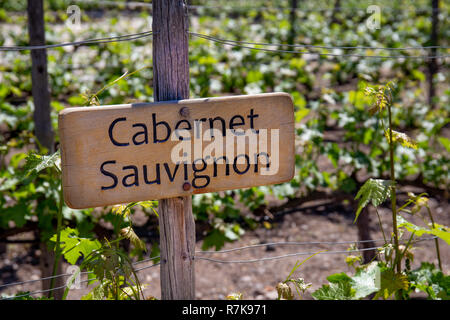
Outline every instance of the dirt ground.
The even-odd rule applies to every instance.
[[[274,260],[248,263],[221,263],[197,259],[195,263],[196,283],[196,299],[224,299],[229,293],[238,292],[243,294],[244,299],[268,300],[277,298],[276,285],[287,277],[297,260],[304,260],[309,254]],[[306,242],[343,241],[358,241],[358,229],[353,223],[354,215],[351,210],[336,210],[328,206],[308,203],[297,208],[272,225],[270,229],[262,228],[246,232],[238,242],[227,243],[222,250],[257,244],[288,241]],[[351,274],[353,270],[345,262],[345,258],[349,253],[332,253],[332,251],[345,251],[350,245],[309,244],[307,245],[273,245],[247,249],[228,253],[197,254],[196,257],[206,257],[221,260],[245,260],[286,255],[300,252],[304,253],[328,250],[322,254],[317,255],[306,262],[294,273],[294,277],[301,277],[313,285],[302,299],[313,299],[309,294],[327,282],[326,277],[330,274],[343,271]],[[29,244],[8,244],[7,251],[0,256],[0,284],[28,280],[40,279],[38,256],[39,252],[32,251]],[[146,296],[160,297],[159,266],[138,271],[141,282],[146,285],[144,292]],[[429,261],[437,265],[437,261],[434,241],[423,241],[417,243],[414,250],[415,258],[412,267],[418,267],[421,261]],[[449,204],[447,200],[438,202],[431,198],[430,204],[434,212],[436,221],[445,225],[450,225]],[[29,284],[0,289],[1,294],[11,294],[26,290],[32,291],[41,289],[40,281]],[[445,274],[449,274],[450,264],[450,247],[440,240],[442,262]],[[372,239],[383,239],[375,213],[369,210]],[[379,210],[385,232],[391,229],[389,208]],[[79,299],[90,290],[82,284],[81,289],[70,290],[68,299]],[[408,217],[414,222],[421,224],[419,217]],[[148,262],[137,265],[138,269],[152,264]],[[201,242],[197,242],[197,250],[201,252]],[[64,264],[63,270],[67,270],[68,264]],[[375,243],[382,246],[383,241]],[[404,238],[409,238],[405,233]]]

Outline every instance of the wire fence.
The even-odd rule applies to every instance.
[[[292,45],[286,44],[276,44],[253,42],[249,42],[230,40],[218,38],[212,36],[191,32],[190,35],[221,44],[229,46],[275,53],[283,53],[306,54],[317,55],[321,56],[342,57],[372,58],[377,59],[437,59],[450,57],[450,55],[396,55],[392,56],[382,55],[373,55],[348,53],[325,53],[308,51],[304,51],[280,49],[272,49],[257,47],[254,46],[276,46],[281,47],[285,46],[309,48],[325,48],[334,50],[351,49],[360,49],[364,48],[376,50],[418,50],[419,47],[391,48],[385,47],[349,47],[317,46],[301,44]],[[433,46],[433,48],[447,49],[450,47],[444,46]],[[254,45],[252,46],[254,47],[246,45],[248,44]],[[428,47],[420,47],[422,49],[424,49]]]
[[[234,5],[232,0],[226,4],[208,5],[194,5],[188,4],[188,10],[213,10],[221,12],[224,10],[227,11],[236,11],[240,12],[251,11],[267,11],[290,12],[302,12],[309,13],[314,12],[325,13],[336,12],[351,13],[362,12],[367,13],[367,8],[359,7],[337,6],[339,7],[328,7],[324,8],[318,7],[303,6],[295,8],[287,6],[283,7],[279,6],[255,5],[250,2],[242,3],[239,5]],[[99,6],[134,9],[152,9],[152,3],[135,1],[130,1],[122,2],[102,0],[73,0],[72,2],[80,5],[84,4],[98,7]],[[404,6],[397,8],[390,7],[385,5],[379,5],[383,12],[394,13],[414,12],[417,13],[431,13],[440,9],[425,7]]]
[[[83,41],[68,42],[56,44],[43,45],[27,46],[0,46],[0,51],[16,51],[37,50],[58,48],[62,47],[71,46],[77,46],[88,45],[109,43],[125,41],[133,41],[139,39],[145,38],[150,36],[154,33],[151,31],[146,31],[144,32],[130,34],[119,36],[114,36],[101,38],[91,39],[81,40]]]
[[[437,49],[450,49],[450,46],[432,46],[410,47],[385,47],[363,46],[329,46],[305,44],[263,43],[265,42],[252,42],[224,39],[194,32],[187,32],[192,36],[228,46],[237,47],[274,53],[282,53],[305,54],[336,57],[352,57],[363,58],[386,59],[438,59],[450,57],[450,54],[432,55],[376,55],[366,54],[321,52],[278,49],[272,49],[267,46],[312,49],[341,50],[375,50],[398,51]],[[78,46],[100,44],[127,41],[132,41],[148,37],[156,34],[150,30],[138,33],[93,39],[55,44],[31,46],[0,46],[0,51],[17,51],[34,50],[51,49],[69,46]]]
[[[304,251],[285,254],[283,255],[241,260],[227,260],[211,258],[202,256],[202,254],[227,254],[233,252],[257,248],[272,246],[295,246],[318,245],[342,245],[371,243],[382,242],[386,241],[383,239],[366,239],[368,240],[340,241],[323,241],[301,242],[273,242],[244,246],[225,250],[211,251],[196,251],[193,260],[206,261],[223,264],[238,264],[253,263],[277,260],[300,256],[339,254],[359,253],[360,252],[382,250],[384,246],[378,246],[366,248],[339,250]],[[0,285],[0,289],[15,286],[29,284],[41,281],[49,280],[54,278],[69,277],[74,277],[74,273],[67,273],[58,275],[36,279]],[[1,299],[15,299],[27,296],[39,294],[66,288],[69,278],[64,286],[57,287],[50,289],[38,290],[19,295],[8,297],[4,297]],[[133,267],[147,262],[151,262],[160,259],[160,255],[132,263]],[[158,266],[160,261],[151,265],[138,268],[134,268],[135,273]],[[437,239],[436,235],[432,237],[420,238],[413,241],[415,243]],[[80,281],[80,283],[85,283],[97,280],[95,277]],[[79,272],[79,276],[92,274],[92,271]]]

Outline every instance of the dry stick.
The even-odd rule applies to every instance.
[[[436,236],[435,241],[436,251],[439,267],[442,272],[443,270],[440,256],[440,252],[438,239]],[[427,210],[432,224],[432,227],[434,230],[435,226],[435,225],[433,217],[430,209],[428,205],[426,205]]]
[[[63,194],[63,190],[62,183],[61,183],[59,195],[59,201],[57,217],[57,237],[55,247],[55,257],[52,274],[53,278],[51,280],[50,285],[50,289],[54,288],[54,287],[56,276],[58,272],[58,267],[60,267],[60,261],[62,256],[61,243],[62,216],[63,216],[62,211],[64,205]],[[49,297],[53,297],[53,291],[49,291]]]
[[[396,265],[397,272],[400,273],[401,271],[401,262],[399,252],[399,247],[397,221],[396,195],[396,188],[395,184],[391,186],[391,201],[392,209],[393,229],[394,239],[395,257],[394,262]],[[392,98],[391,95],[387,104],[389,124],[389,143],[390,165],[390,178],[393,183],[395,183],[394,157],[394,144],[392,132],[392,114],[391,110]]]
[[[375,207],[376,214],[378,218],[378,222],[380,227],[380,229],[382,233],[385,245],[386,243],[387,245],[387,241],[385,233],[383,228],[381,219],[379,213],[377,209],[377,207]]]
[[[189,98],[188,26],[187,5],[184,0],[153,0],[153,24],[152,29],[154,33],[153,39],[154,101],[161,101],[185,99]],[[188,196],[159,200],[160,247],[161,251],[161,299],[170,300],[195,299],[195,294],[194,254],[195,250],[195,224],[192,212],[192,197]]]

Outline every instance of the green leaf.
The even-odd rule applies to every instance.
[[[243,300],[243,294],[239,292],[235,293],[232,293],[228,295],[227,295],[225,299],[228,300]]]
[[[425,81],[426,77],[424,73],[416,69],[415,69],[411,71],[413,77],[418,80],[421,81]]]
[[[72,96],[68,98],[68,101],[70,105],[75,106],[83,106],[85,104],[85,100],[82,96],[78,95],[74,96]]]
[[[448,153],[449,151],[450,153],[450,139],[449,139],[445,137],[441,136],[442,137],[438,137],[439,142],[444,146]]]
[[[409,286],[408,279],[406,275],[396,273],[390,269],[386,269],[381,272],[380,290],[378,291],[374,299],[382,298],[387,299],[393,294],[399,290],[407,290]]]
[[[351,278],[352,287],[355,291],[355,298],[359,299],[367,296],[372,293],[377,292],[380,288],[380,269],[377,262],[373,262],[364,268],[358,270],[354,277]]]
[[[1,181],[0,184],[0,191],[4,191],[8,190],[12,188],[16,185],[22,180],[17,177],[11,177],[13,178],[8,178]]]
[[[317,300],[351,300],[355,299],[355,290],[353,290],[349,281],[340,281],[342,282],[332,283],[328,285],[324,285],[320,288],[311,294],[312,297]]]
[[[343,272],[339,273],[333,274],[327,277],[327,280],[331,283],[336,283],[346,281],[351,281],[351,278]]]
[[[9,222],[12,221],[14,222],[16,227],[22,227],[26,223],[29,213],[29,209],[27,203],[20,202],[13,206],[1,209],[0,220],[0,226],[3,228],[8,228]]]
[[[11,177],[6,179],[1,182],[0,191],[4,191],[8,190],[12,188],[27,178],[31,176],[35,176],[41,171],[47,168],[55,166],[60,170],[60,154],[59,150],[53,154],[49,156],[44,156],[31,152],[28,154],[18,154],[11,159],[10,166],[17,167],[22,159],[25,159],[26,161],[21,171],[17,172]]]
[[[301,120],[309,114],[310,110],[310,109],[303,108],[295,112],[295,121],[296,123],[300,123]]]
[[[67,227],[61,231],[60,238],[62,251],[65,258],[70,264],[74,265],[82,254],[85,257],[95,250],[100,249],[101,245],[97,240],[93,240],[85,238],[78,237],[78,230]],[[49,240],[56,243],[57,239],[57,234],[54,234]]]
[[[417,269],[410,272],[408,276],[412,289],[420,290],[428,294],[430,299],[437,299],[450,300],[450,276],[443,274],[441,270],[437,269],[432,263],[422,262],[421,266]]]
[[[218,229],[214,229],[205,237],[203,241],[202,250],[206,250],[214,246],[216,250],[220,250],[224,245],[226,240],[226,238],[223,232],[219,231]]]
[[[41,171],[47,168],[55,166],[60,170],[60,154],[59,150],[49,156],[44,156],[34,153],[30,153],[26,158],[26,162],[23,169],[25,173],[25,177],[38,174]]]
[[[404,133],[393,130],[392,131],[392,140],[395,142],[399,142],[402,146],[414,149],[417,149],[417,144],[414,140]],[[389,131],[385,129],[385,136],[388,142],[389,144],[390,142],[390,138]]]
[[[436,236],[440,238],[445,241],[450,246],[450,229],[446,226],[435,223],[435,227],[430,229],[418,226],[408,221],[400,215],[397,215],[397,224],[399,228],[402,227],[411,232],[414,232],[416,236],[421,236],[424,234],[431,234]]]
[[[355,200],[360,199],[354,222],[355,223],[358,218],[361,211],[370,201],[373,206],[377,207],[381,204],[387,199],[390,194],[391,187],[394,183],[390,180],[374,179],[370,178],[372,179],[367,180],[356,195]]]
[[[145,243],[138,237],[132,228],[133,227],[127,227],[122,229],[121,228],[120,234],[121,232],[121,235],[130,240],[130,241],[138,250],[147,251]]]

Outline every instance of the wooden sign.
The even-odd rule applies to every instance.
[[[64,199],[68,206],[77,209],[146,200],[152,200],[210,192],[286,182],[294,177],[294,111],[291,97],[284,93],[269,93],[265,94],[171,101],[154,103],[68,108],[60,112],[59,121]]]

